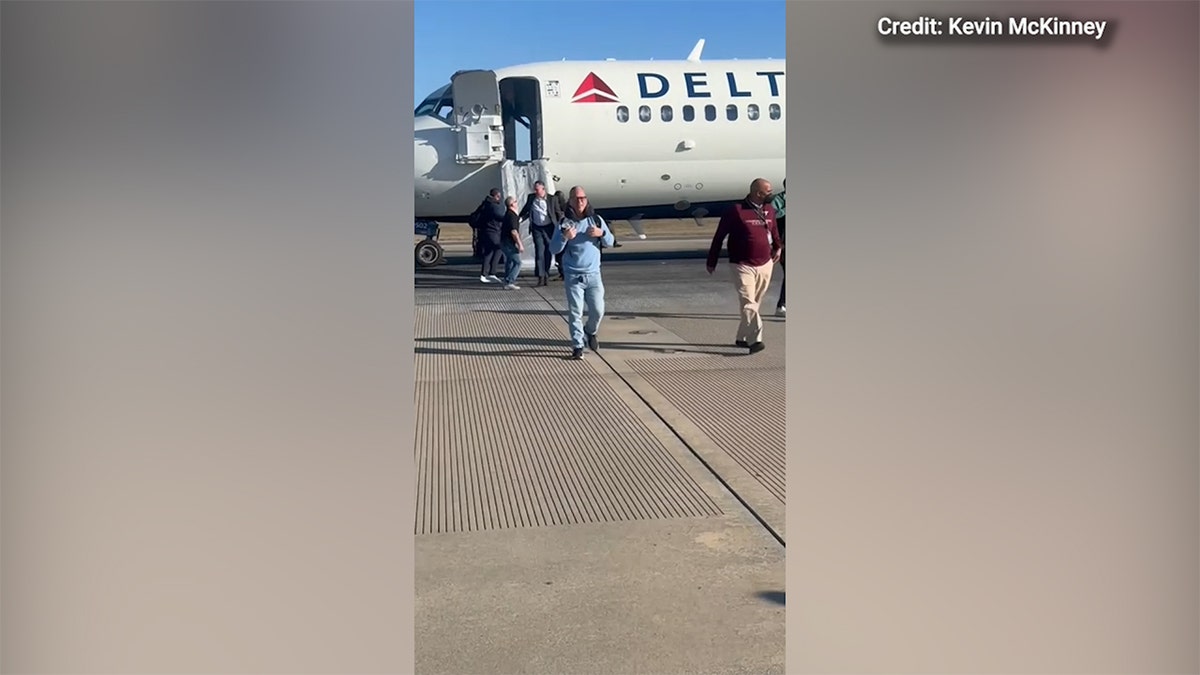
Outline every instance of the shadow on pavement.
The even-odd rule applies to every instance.
[[[738,315],[731,313],[715,314],[644,312],[639,311],[634,313],[624,312],[605,313],[604,321],[618,321],[639,318],[696,319],[724,321],[740,321]],[[536,309],[508,309],[504,310],[476,309],[475,312],[515,315],[563,315],[560,311],[548,309],[544,310]],[[761,317],[764,322],[772,320],[783,320],[779,318],[765,315]]]
[[[569,352],[568,340],[564,339],[531,338],[508,336],[490,337],[434,337],[416,338],[415,354],[432,354],[478,356],[537,356],[551,358],[563,358],[563,351]],[[707,345],[685,344],[600,342],[600,354],[607,350],[660,350],[665,353],[698,354],[735,357],[748,355],[746,351],[733,345]],[[463,345],[462,347],[427,346],[431,343]],[[494,349],[487,346],[513,345],[514,349]],[[472,344],[483,348],[469,349]]]
[[[785,592],[781,591],[766,591],[756,594],[759,598],[782,606],[786,606],[785,597]]]

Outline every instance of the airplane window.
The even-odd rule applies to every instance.
[[[759,117],[759,108],[757,104],[749,104],[747,112],[748,118],[751,120],[757,120]]]
[[[731,104],[726,107],[727,120],[731,121],[735,121],[738,116],[738,110],[737,105]]]
[[[663,106],[661,109],[661,115],[662,121],[666,122],[670,122],[673,118],[673,111],[671,106]]]
[[[624,123],[629,120],[629,109],[625,106],[619,106],[617,109],[617,118],[619,122]]]
[[[716,109],[714,105],[709,104],[705,106],[705,117],[706,121],[716,121]]]
[[[639,107],[639,117],[640,121],[645,122],[649,122],[651,118],[651,111],[649,106],[643,106],[645,105]]]
[[[690,122],[695,120],[695,112],[693,106],[689,105],[685,105],[682,109],[683,117],[684,121]]]
[[[781,115],[781,107],[777,104],[771,104],[769,107],[769,115],[771,120],[776,120],[780,119]]]
[[[447,84],[432,93],[423,100],[414,112],[414,116],[430,116],[449,121],[453,112],[451,85]]]

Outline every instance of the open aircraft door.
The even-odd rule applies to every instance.
[[[495,73],[489,70],[471,70],[457,72],[452,78],[451,83],[455,112],[455,129],[458,139],[456,161],[460,164],[480,164],[492,161],[502,161],[505,157],[504,134],[502,112],[498,82]]]

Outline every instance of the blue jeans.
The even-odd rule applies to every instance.
[[[514,284],[519,275],[521,264],[520,253],[515,245],[507,242],[502,245],[501,249],[505,257],[505,271],[504,282],[507,284]]]
[[[565,275],[565,286],[568,311],[568,320],[572,347],[583,348],[585,344],[585,334],[590,335],[596,334],[604,314],[604,286],[600,273],[580,274],[568,272]],[[582,315],[585,305],[588,315],[587,324],[583,326]]]

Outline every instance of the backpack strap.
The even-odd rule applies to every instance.
[[[594,224],[598,227],[606,227],[607,223],[606,222],[599,213],[593,210],[592,217],[595,219]],[[597,246],[602,249],[607,248],[602,238],[596,241]]]

